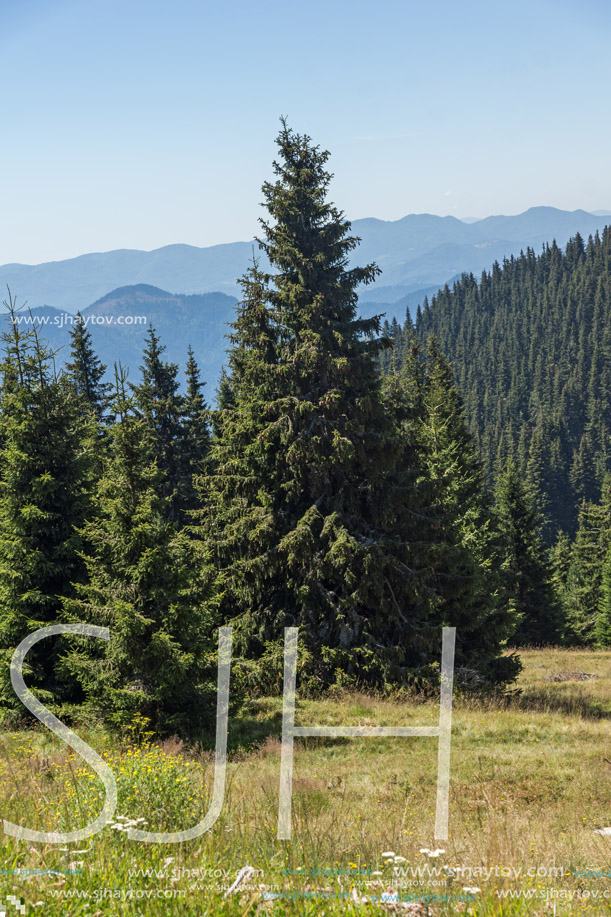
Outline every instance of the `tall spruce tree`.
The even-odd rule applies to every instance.
[[[110,628],[110,641],[104,649],[92,654],[90,641],[81,648],[79,642],[64,658],[64,667],[82,682],[87,704],[111,726],[124,726],[137,713],[148,717],[159,734],[178,732],[182,735],[195,734],[213,720],[213,701],[216,673],[214,664],[216,591],[214,574],[204,549],[170,522],[164,476],[152,452],[146,419],[138,416],[125,389],[125,373],[118,369],[113,409],[117,415],[102,479],[97,490],[96,516],[83,526],[83,535],[91,548],[86,558],[87,582],[78,586],[77,595],[64,603],[67,620],[85,621]]]
[[[159,469],[162,473],[164,494],[168,499],[166,506],[170,521],[184,521],[184,512],[190,496],[184,493],[185,479],[182,460],[184,432],[182,422],[183,398],[179,391],[178,366],[163,359],[165,349],[153,327],[149,325],[143,357],[140,383],[131,386],[134,396],[134,405],[139,417],[144,421],[143,429],[148,441],[148,448],[156,457]]]
[[[596,637],[596,641],[599,646],[607,647],[611,646],[611,550],[608,550],[602,566],[601,578],[600,599],[595,631]]]
[[[446,624],[457,626],[458,663],[486,677],[489,682],[510,681],[521,668],[516,656],[497,657],[498,647],[506,645],[517,624],[500,573],[503,561],[501,540],[494,522],[491,500],[484,486],[483,471],[476,455],[467,425],[463,403],[455,384],[451,366],[432,337],[428,342],[421,431],[424,466],[430,481],[434,516],[433,543],[433,562],[436,573],[436,590],[442,599],[440,610]]]
[[[106,367],[95,354],[92,343],[91,333],[87,328],[79,311],[70,332],[70,351],[71,361],[66,364],[66,372],[75,387],[78,395],[82,397],[94,412],[98,420],[108,419],[107,413],[109,397],[111,387],[110,383],[104,382]]]
[[[83,523],[90,504],[89,495],[95,436],[90,413],[83,415],[72,385],[64,375],[56,376],[52,371],[52,354],[41,344],[34,327],[22,332],[14,300],[8,295],[9,322],[2,336],[4,350],[0,415],[0,703],[7,708],[21,709],[10,682],[9,662],[18,643],[37,628],[60,621],[62,597],[72,594],[74,582],[83,574],[79,553],[83,543],[78,529]],[[25,667],[29,682],[47,702],[54,703],[73,696],[72,687],[57,674],[58,641],[53,646],[35,647],[28,657]]]
[[[596,622],[596,641],[598,645],[606,647],[611,646],[611,475],[606,475],[603,485],[601,503],[602,516],[601,525],[600,552],[603,558],[600,579],[600,590],[599,607]]]
[[[280,155],[274,166],[277,180],[262,187],[270,220],[262,222],[264,236],[260,243],[272,267],[266,274],[255,264],[243,280],[243,297],[232,332],[229,366],[214,424],[216,434],[210,470],[201,480],[207,534],[224,577],[226,618],[235,619],[242,649],[263,662],[258,671],[264,678],[286,624],[299,625],[305,672],[314,683],[325,684],[344,673],[363,682],[400,681],[432,671],[439,658],[442,615],[431,564],[431,508],[419,458],[412,394],[401,382],[383,394],[375,368],[379,353],[392,342],[377,338],[379,319],[357,319],[357,287],[375,279],[377,267],[349,268],[348,256],[359,241],[350,235],[350,224],[326,198],[331,175],[326,171],[327,154],[283,124],[278,140]]]
[[[200,371],[191,346],[189,346],[186,370],[186,393],[182,402],[181,421],[182,430],[181,435],[180,462],[181,474],[180,491],[183,516],[198,506],[198,499],[194,481],[195,477],[203,472],[205,462],[208,456],[211,442],[210,421],[210,413],[203,394],[204,383],[200,377]]]
[[[552,585],[552,570],[547,549],[541,535],[541,518],[536,510],[534,496],[522,481],[514,463],[510,460],[500,477],[497,487],[497,512],[506,554],[503,566],[507,591],[511,596],[517,622],[513,640],[516,645],[549,645],[561,642],[564,635],[564,623],[561,605]]]
[[[603,488],[602,499],[597,503],[584,502],[580,510],[578,530],[571,549],[571,559],[567,576],[566,597],[571,642],[580,645],[608,645],[608,555],[611,548],[611,478],[607,475]]]
[[[570,626],[570,603],[569,580],[572,550],[570,539],[565,532],[560,531],[550,553],[550,558],[552,573],[552,585],[561,605],[565,622],[565,641],[570,644],[573,639]]]
[[[605,518],[602,504],[584,502],[580,510],[578,529],[573,543],[567,584],[568,622],[571,643],[578,645],[593,645],[596,641],[597,620],[599,615],[602,597],[601,593],[603,566],[605,559],[604,535],[605,529]]]

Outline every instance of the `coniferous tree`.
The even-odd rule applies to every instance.
[[[605,512],[602,504],[584,503],[580,509],[578,530],[572,548],[570,565],[567,584],[568,622],[571,642],[578,645],[593,645],[596,641],[597,622],[602,602],[602,577],[605,558]]]
[[[491,501],[484,487],[482,468],[476,456],[466,422],[462,400],[455,385],[450,365],[432,337],[427,345],[427,368],[424,383],[424,413],[421,426],[423,460],[431,485],[435,521],[433,542],[437,575],[436,589],[442,599],[441,607],[445,622],[457,626],[457,641],[460,647],[460,661],[469,668],[483,670],[482,660],[489,660],[488,680],[492,682],[510,680],[520,671],[517,657],[496,658],[495,651],[512,636],[517,623],[504,590],[500,570],[502,562],[502,546],[494,523]]]
[[[513,637],[515,645],[544,645],[557,644],[563,639],[564,625],[561,606],[552,586],[552,571],[546,548],[541,535],[541,519],[535,507],[533,495],[523,483],[513,462],[509,461],[497,484],[497,513],[506,553],[504,568],[506,587],[511,596],[518,624]]]
[[[390,342],[374,338],[380,321],[357,319],[357,286],[375,279],[377,267],[348,268],[347,257],[358,241],[349,235],[350,225],[326,199],[330,177],[325,168],[328,155],[283,125],[278,141],[281,157],[274,165],[277,181],[263,185],[270,222],[263,222],[263,248],[273,271],[265,274],[255,265],[243,281],[243,298],[233,330],[228,370],[214,424],[217,438],[212,450],[211,470],[200,481],[207,534],[225,581],[225,616],[235,619],[243,651],[256,658],[271,659],[286,623],[300,625],[305,672],[321,685],[345,673],[363,682],[400,681],[419,675],[430,676],[439,657],[443,597],[435,586],[441,577],[432,565],[435,509],[431,504],[417,426],[419,395],[400,378],[382,393],[376,370],[378,355]],[[488,667],[491,658],[482,653],[479,666]],[[491,655],[501,654],[498,642]]]
[[[184,525],[190,522],[190,512],[197,507],[198,501],[194,484],[194,476],[201,473],[210,447],[209,413],[202,391],[204,385],[192,349],[188,347],[188,359],[186,369],[186,392],[183,396],[179,391],[178,366],[163,360],[162,356],[165,349],[152,326],[149,331],[141,368],[141,381],[132,387],[137,412],[144,422],[150,450],[156,455],[159,468],[163,473],[165,494],[169,499],[167,506],[170,519]]]
[[[135,409],[144,422],[144,429],[148,442],[149,453],[154,454],[163,477],[164,496],[168,498],[166,507],[170,520],[175,521],[182,517],[183,505],[181,487],[184,483],[181,464],[183,430],[181,422],[183,401],[179,391],[178,366],[163,360],[164,347],[154,329],[151,325],[147,332],[147,340],[143,355],[143,363],[141,367],[141,381],[132,387]]]
[[[608,550],[603,564],[601,576],[600,601],[596,623],[595,634],[596,632],[596,641],[599,646],[607,647],[611,646],[611,550]]]
[[[114,406],[117,420],[113,427],[103,476],[97,489],[97,516],[83,527],[83,534],[91,548],[86,558],[87,582],[78,586],[76,596],[64,602],[66,618],[110,627],[111,637],[104,650],[92,654],[90,644],[74,647],[64,660],[64,667],[82,682],[87,704],[111,726],[125,726],[137,712],[150,718],[154,730],[162,734],[196,732],[211,721],[216,672],[214,663],[216,590],[214,576],[204,549],[170,522],[164,476],[153,454],[146,420],[136,414],[132,400],[125,393],[125,371],[117,370]]]
[[[606,475],[604,481],[601,502],[601,511],[602,518],[600,546],[600,552],[603,558],[601,574],[599,608],[596,623],[596,641],[598,645],[607,647],[611,645],[611,475]]]
[[[182,426],[180,456],[181,478],[180,489],[183,514],[198,507],[198,500],[194,483],[194,477],[202,473],[209,452],[211,440],[210,427],[210,413],[203,395],[204,384],[200,378],[200,372],[191,347],[189,345],[186,372],[186,393],[182,403],[181,422]]]
[[[104,382],[106,367],[95,354],[92,344],[91,333],[87,328],[79,311],[70,333],[70,339],[71,361],[66,364],[66,372],[77,392],[91,408],[99,421],[107,419],[106,414],[109,400],[110,384]]]
[[[244,282],[244,300],[235,325],[224,408],[218,417],[219,439],[212,456],[217,472],[207,483],[218,510],[213,539],[221,555],[231,604],[241,610],[241,628],[248,651],[260,655],[269,641],[281,641],[283,624],[299,623],[307,650],[315,650],[316,675],[325,681],[338,666],[367,677],[367,668],[382,669],[373,648],[383,630],[400,627],[396,612],[380,608],[374,557],[380,538],[376,536],[370,503],[377,474],[374,461],[385,433],[375,361],[382,344],[370,338],[378,328],[378,319],[360,320],[356,317],[356,287],[375,278],[377,267],[347,269],[347,257],[358,241],[349,236],[349,223],[325,199],[330,177],[324,168],[328,155],[284,126],[278,139],[281,157],[274,167],[278,181],[263,185],[270,222],[263,222],[265,237],[262,245],[275,273],[265,276],[255,266]]]
[[[552,586],[563,610],[563,617],[565,621],[565,642],[571,643],[573,638],[571,633],[570,620],[569,580],[572,552],[570,539],[565,532],[560,531],[550,553],[550,560],[552,572]]]
[[[0,411],[0,598],[0,704],[10,708],[21,708],[10,683],[9,666],[11,656],[18,643],[36,629],[58,621],[61,608],[61,597],[72,594],[74,582],[83,574],[79,554],[83,544],[78,529],[84,521],[88,508],[95,434],[90,415],[83,416],[72,386],[65,376],[55,376],[51,371],[52,355],[40,342],[35,329],[21,330],[14,301],[9,295],[8,308],[10,322],[2,337],[4,349]],[[71,687],[57,675],[57,643],[53,646],[35,647],[28,656],[26,668],[29,683],[37,688],[40,696],[51,702],[71,696]]]

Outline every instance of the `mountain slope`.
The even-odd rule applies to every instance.
[[[565,251],[551,244],[538,256],[531,250],[494,268],[479,281],[467,274],[435,295],[417,322],[417,333],[423,343],[431,333],[454,364],[457,381],[465,400],[469,420],[489,481],[510,456],[538,494],[540,506],[551,521],[549,535],[559,528],[573,534],[581,501],[598,499],[605,474],[611,469],[611,227],[585,246],[580,236],[569,243]],[[398,344],[394,365],[400,364],[407,336],[396,326],[390,329]],[[390,371],[394,363],[388,354],[383,359],[383,369]]]

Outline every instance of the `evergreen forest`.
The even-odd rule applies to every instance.
[[[184,368],[165,360],[161,337],[149,326],[140,369],[114,365],[111,384],[84,325],[74,324],[70,359],[62,371],[35,326],[19,324],[19,305],[9,291],[6,305],[13,319],[3,333],[0,402],[0,708],[7,721],[22,714],[10,680],[10,661],[16,645],[35,629],[56,623],[82,622],[110,628],[108,643],[74,636],[41,643],[27,656],[25,679],[47,706],[66,719],[83,714],[117,729],[143,715],[159,735],[202,735],[211,725],[215,703],[218,627],[233,625],[232,696],[281,691],[285,626],[299,626],[299,690],[312,696],[338,685],[370,690],[438,690],[442,626],[457,627],[456,684],[467,692],[504,692],[520,672],[520,645],[611,645],[611,493],[609,435],[611,428],[611,229],[585,243],[577,235],[562,252],[555,243],[496,265],[478,280],[469,274],[442,290],[403,325],[358,316],[358,296],[380,273],[375,263],[353,268],[348,256],[359,247],[349,221],[330,201],[329,154],[282,122],[271,180],[263,185],[264,210],[258,242],[267,268],[254,256],[228,336],[227,361],[216,399],[210,404],[192,350],[186,350]]]

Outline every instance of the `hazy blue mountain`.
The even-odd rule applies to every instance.
[[[370,218],[353,221],[353,230],[363,241],[354,254],[355,262],[376,261],[384,272],[377,283],[362,292],[366,302],[394,303],[417,291],[441,285],[461,271],[478,272],[530,245],[538,251],[543,243],[555,239],[562,245],[578,231],[586,238],[610,222],[606,214],[593,215],[582,210],[569,212],[547,207],[536,207],[516,216],[492,216],[470,223],[451,217],[440,217],[427,214],[413,214],[396,221],[386,221]],[[204,248],[187,245],[169,245],[151,252],[125,250],[83,255],[74,259],[37,265],[8,264],[0,268],[0,290],[8,284],[19,299],[27,299],[32,307],[47,305],[73,312],[105,295],[108,290],[143,284],[193,294],[217,291],[238,296],[237,278],[243,274],[253,254],[253,242],[237,242]]]
[[[158,331],[166,348],[165,358],[184,368],[189,343],[193,348],[204,378],[209,386],[208,394],[211,399],[226,356],[228,326],[235,314],[236,298],[222,293],[211,293],[187,295],[173,294],[149,285],[139,284],[114,290],[80,312],[91,332],[96,351],[108,368],[108,378],[112,377],[114,361],[129,367],[132,381],[137,377],[146,330],[150,324]],[[30,324],[30,316],[41,337],[57,352],[56,362],[58,367],[67,361],[69,350],[69,330],[74,324],[74,314],[48,306],[22,310],[23,328]],[[403,324],[407,309],[414,313],[417,304],[438,291],[438,286],[420,289],[394,302],[360,302],[360,313],[364,317],[382,314],[390,320],[394,315]],[[0,328],[8,321],[6,314],[0,314]]]
[[[72,259],[32,266],[11,264],[0,267],[0,288],[10,287],[20,299],[27,299],[30,306],[34,307],[48,304],[74,312],[101,298],[110,291],[126,286],[145,284],[164,289],[179,289],[188,294],[218,291],[232,294],[237,292],[236,279],[242,273],[253,251],[253,243],[240,242],[203,248],[179,244],[171,245],[149,252],[134,250],[120,250],[103,253],[86,254]]]
[[[202,379],[208,383],[207,397],[211,400],[225,358],[227,325],[233,319],[236,299],[219,292],[194,295],[172,294],[148,285],[137,285],[117,289],[81,311],[91,332],[95,349],[111,375],[114,362],[119,361],[130,368],[130,379],[135,381],[138,376],[142,349],[147,327],[152,324],[159,333],[166,348],[165,358],[184,368],[189,344],[193,347],[202,372]],[[56,362],[58,366],[67,360],[69,352],[69,329],[73,314],[45,306],[30,310],[40,335],[57,353]],[[118,318],[146,317],[146,323],[116,324]],[[0,322],[8,323],[7,315],[0,315]],[[28,317],[27,310],[19,314]]]

